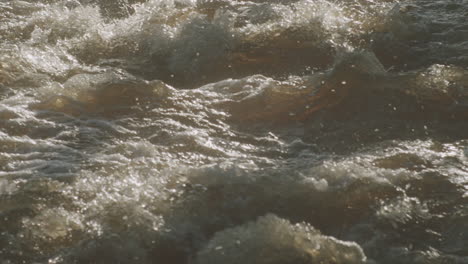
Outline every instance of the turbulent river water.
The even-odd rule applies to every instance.
[[[0,0],[0,263],[154,263],[195,264],[410,263],[468,263],[468,0],[153,0]]]

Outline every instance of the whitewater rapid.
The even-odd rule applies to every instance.
[[[176,263],[180,264],[271,263],[468,263],[468,0],[277,0],[273,1],[209,0],[73,0],[7,1],[0,1],[0,263]]]

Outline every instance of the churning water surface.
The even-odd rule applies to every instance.
[[[459,0],[39,0],[0,0],[0,263],[108,263],[228,264],[383,263],[468,263],[468,0]]]

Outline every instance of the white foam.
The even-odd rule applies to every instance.
[[[244,262],[267,263],[286,263],[290,262],[299,263],[318,263],[327,262],[333,260],[334,263],[366,263],[366,258],[362,250],[356,243],[341,241],[332,237],[322,235],[310,225],[304,224],[298,224],[294,225],[289,222],[274,215],[266,215],[253,222],[233,228],[218,232],[202,250],[198,252],[196,263],[201,263],[206,264],[213,263],[240,263]]]

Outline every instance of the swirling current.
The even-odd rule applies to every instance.
[[[468,0],[49,0],[0,0],[0,263],[93,263],[248,264],[365,263],[369,264],[418,263],[468,263]]]

